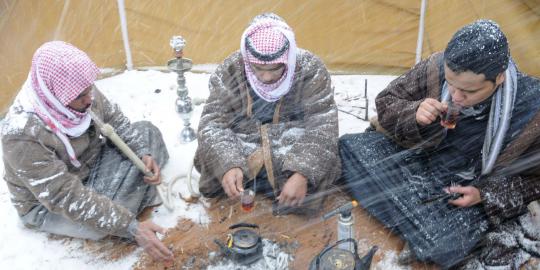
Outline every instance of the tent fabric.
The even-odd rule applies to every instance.
[[[272,0],[251,1],[247,0],[205,0],[195,1],[149,0],[145,1],[125,1],[129,40],[134,67],[163,66],[174,56],[168,40],[174,35],[182,35],[187,41],[184,56],[192,59],[195,64],[219,63],[239,47],[239,41],[243,30],[254,16],[263,12],[274,12],[283,17],[296,33],[298,45],[319,55],[332,72],[375,74],[398,74],[414,66],[421,0],[346,0],[337,2],[321,0],[302,1]],[[126,60],[121,31],[117,1],[104,0],[88,1],[65,1],[0,0],[0,80],[0,113],[5,112],[28,73],[33,52],[44,42],[52,40],[65,40],[84,50],[101,68],[125,68]],[[422,57],[426,57],[434,52],[443,50],[453,33],[462,26],[480,18],[492,19],[498,22],[509,39],[511,52],[521,71],[540,77],[540,0],[484,0],[472,1],[464,0],[442,1],[427,0]]]

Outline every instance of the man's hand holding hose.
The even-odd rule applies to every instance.
[[[160,170],[159,166],[152,157],[151,155],[144,155],[142,159],[143,162],[146,168],[144,179],[145,183],[149,184],[150,185],[159,185],[161,182]],[[151,174],[147,173],[150,172]]]

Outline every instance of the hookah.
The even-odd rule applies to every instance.
[[[175,57],[167,62],[168,69],[177,73],[177,85],[178,83],[177,93],[178,97],[175,102],[176,110],[180,115],[183,121],[184,127],[180,134],[180,142],[186,144],[196,139],[196,135],[194,130],[190,125],[190,119],[192,114],[193,108],[186,84],[184,73],[192,69],[192,60],[183,57],[183,50],[186,44],[185,39],[181,36],[173,36],[170,41],[170,46],[172,47]]]
[[[168,69],[176,73],[177,73],[177,93],[178,97],[175,102],[175,107],[180,116],[183,121],[184,128],[180,131],[180,142],[186,144],[196,139],[196,134],[194,130],[190,125],[190,120],[193,110],[192,102],[186,85],[186,81],[184,73],[191,70],[193,64],[191,59],[183,57],[183,50],[186,45],[185,39],[181,36],[173,36],[170,40],[169,44],[173,50],[175,58],[171,59],[167,62]],[[172,205],[172,186],[179,180],[185,177],[190,195],[186,197],[181,197],[187,202],[191,202],[200,196],[200,193],[193,188],[192,181],[193,161],[191,161],[186,175],[179,175],[175,177],[168,183],[167,187],[157,187],[167,196],[162,200],[167,202],[168,205]]]

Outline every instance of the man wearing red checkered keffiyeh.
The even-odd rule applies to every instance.
[[[42,231],[60,235],[96,240],[112,235],[133,239],[157,260],[172,260],[172,254],[154,233],[165,231],[149,219],[139,223],[136,217],[143,211],[161,203],[155,186],[160,183],[160,169],[168,159],[168,154],[159,129],[147,121],[132,123],[123,114],[117,105],[110,103],[94,84],[100,71],[95,63],[82,51],[70,44],[58,41],[44,43],[35,53],[28,77],[2,123],[1,135],[6,182],[10,191],[13,203],[24,225]],[[90,110],[98,118],[112,126],[118,135],[143,161],[153,177],[144,176],[134,164],[111,144],[107,144],[89,115]]]
[[[333,96],[330,76],[322,60],[309,51],[297,47],[293,31],[278,14],[264,13],[255,17],[243,33],[240,44],[240,50],[227,57],[210,77],[209,87],[210,95],[203,110],[198,131],[198,147],[193,164],[201,174],[199,188],[206,197],[214,197],[224,193],[231,198],[237,197],[248,188],[273,199],[274,213],[279,215],[288,213],[309,214],[319,211],[330,186],[340,173],[340,164],[337,145],[338,131],[337,109]]]
[[[54,41],[43,44],[34,54],[29,75],[18,98],[25,111],[36,113],[43,121],[62,141],[69,155],[71,163],[77,168],[81,165],[67,136],[78,137],[88,129],[91,119],[86,109],[91,105],[91,93],[84,94],[85,99],[80,100],[86,105],[80,111],[68,106],[86,90],[92,87],[93,83],[99,74],[99,70],[93,61],[83,52],[72,45],[61,41]]]
[[[264,14],[256,17],[250,25],[244,32],[241,39],[241,53],[245,60],[244,63],[247,78],[255,93],[267,102],[275,102],[290,91],[292,84],[296,62],[297,49],[294,34],[291,29],[281,18],[274,14]],[[270,67],[275,66],[279,73],[269,74],[267,69],[257,67],[264,66]],[[263,73],[265,72],[270,78],[266,79]]]

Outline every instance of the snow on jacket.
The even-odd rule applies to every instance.
[[[3,121],[2,132],[3,160],[5,168],[5,179],[11,195],[11,200],[19,215],[23,216],[36,206],[43,205],[50,211],[99,230],[106,233],[124,237],[128,236],[127,227],[134,218],[134,214],[124,207],[114,203],[108,198],[95,192],[83,184],[98,157],[105,140],[97,131],[93,122],[84,134],[75,138],[70,138],[71,143],[81,164],[80,168],[74,167],[70,162],[64,145],[61,141],[43,122],[36,114],[24,112],[14,104]],[[93,91],[94,98],[92,109],[103,121],[111,124],[122,139],[140,156],[148,152],[144,146],[137,142],[137,136],[131,127],[129,120],[123,115],[118,106],[110,103],[95,87]]]
[[[384,132],[400,144],[409,147],[417,147],[430,148],[437,147],[444,137],[443,129],[438,123],[422,128],[417,124],[415,116],[420,103],[427,98],[440,99],[441,86],[444,79],[443,60],[443,53],[436,53],[429,58],[419,63],[409,71],[395,80],[376,97],[376,106],[378,114],[378,121]],[[491,221],[496,224],[505,219],[514,217],[524,212],[529,202],[540,199],[540,166],[536,166],[513,176],[494,176],[493,173],[475,184],[480,191],[484,207]],[[518,136],[505,147],[497,159],[496,168],[503,168],[520,158],[536,153],[540,150],[540,111],[537,111]],[[532,77],[520,74],[517,91],[531,91],[540,99],[540,80]]]
[[[297,56],[297,63],[291,90],[282,98],[281,105],[276,106],[279,111],[279,122],[267,124],[271,150],[274,175],[287,175],[287,172],[298,172],[307,177],[308,181],[318,190],[324,190],[340,175],[340,163],[338,153],[338,126],[337,109],[333,96],[330,76],[321,60],[310,52],[300,49]],[[221,188],[221,179],[228,170],[236,167],[241,168],[245,176],[249,175],[247,157],[261,146],[260,122],[254,116],[248,116],[250,87],[245,74],[243,59],[238,51],[226,59],[211,77],[209,82],[210,94],[200,120],[198,132],[198,147],[195,159],[195,164],[201,172],[201,163],[208,164],[202,171],[201,184],[211,182],[212,186]],[[281,190],[287,178],[276,178],[276,189]],[[204,187],[201,186],[201,191],[205,192]]]

